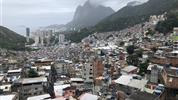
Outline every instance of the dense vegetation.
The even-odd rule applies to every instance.
[[[114,14],[105,19],[96,25],[95,30],[98,31],[102,31],[100,32],[107,31],[120,30],[136,24],[144,22],[148,20],[150,15],[159,15],[169,11],[178,7],[178,0],[150,0],[146,3],[141,5],[135,6],[127,6],[123,8]]]
[[[17,34],[17,33],[14,32],[4,27],[0,26],[0,48],[3,48],[17,50],[21,50],[25,48],[25,40],[26,42],[25,37],[22,36]]]
[[[124,29],[128,27],[131,27],[137,24],[138,24],[146,21],[150,18],[146,16],[139,16],[135,17],[127,17],[119,18],[119,20],[108,20],[100,22],[99,24],[94,27],[94,30],[98,32],[114,31],[118,31]]]
[[[167,19],[164,21],[157,22],[159,23],[157,24],[155,30],[161,33],[165,33],[164,34],[168,33],[172,31],[174,27],[178,27],[178,13],[176,12],[172,12],[167,14]]]
[[[89,29],[85,28],[83,29],[82,29],[79,31],[74,31],[68,32],[65,36],[67,40],[71,40],[73,42],[77,42],[75,43],[81,42],[82,39],[88,36],[94,32]]]
[[[147,71],[147,68],[149,64],[149,60],[148,59],[144,61],[145,60],[141,60],[143,55],[143,50],[140,48],[133,46],[135,45],[131,45],[126,48],[127,52],[129,55],[127,56],[127,60],[126,60],[128,65],[133,65],[139,68],[139,73],[140,75],[144,75]]]
[[[35,69],[30,69],[28,72],[28,77],[31,78],[38,77],[39,76],[37,72],[38,71],[33,70]]]
[[[2,26],[0,26],[0,48],[3,48],[13,50],[25,50],[25,46],[26,38],[10,30],[9,29]],[[33,43],[32,39],[31,41],[30,39],[30,43]]]

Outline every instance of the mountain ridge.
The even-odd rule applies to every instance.
[[[114,13],[115,12],[112,8],[103,6],[101,5],[94,5],[91,3],[89,2],[91,1],[87,1],[83,6],[79,5],[77,8],[72,21],[67,24],[68,27],[73,28],[81,28],[93,26],[95,25],[100,21],[110,15]],[[98,13],[99,12],[101,13]]]
[[[95,30],[100,32],[107,31],[115,31],[123,29],[127,27],[132,26],[136,24],[138,24],[148,20],[150,15],[158,15],[162,14],[166,12],[168,12],[173,9],[178,8],[178,0],[149,0],[149,1],[143,4],[135,6],[127,6],[121,9],[115,13],[106,18],[101,21],[95,26]]]
[[[68,38],[69,40],[73,40],[75,42],[79,42],[84,38],[94,33],[106,32],[113,31],[119,31],[126,28],[131,27],[137,24],[140,24],[149,20],[150,16],[155,15],[160,15],[165,13],[166,12],[170,12],[174,10],[178,10],[178,0],[150,0],[140,5],[134,6],[126,6],[115,13],[107,17],[102,20],[96,25],[93,27],[88,28],[84,28],[81,32],[76,32],[76,31],[69,35]],[[73,38],[74,36],[75,38],[75,40],[71,38]],[[77,37],[75,36],[79,36],[80,37]],[[80,36],[81,34],[83,36]]]

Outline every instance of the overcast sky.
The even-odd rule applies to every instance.
[[[1,8],[0,24],[3,24],[3,26],[6,26],[12,29],[17,32],[20,32],[20,34],[23,34],[25,27],[29,27],[32,29],[39,28],[37,27],[43,26],[47,26],[53,24],[65,24],[70,21],[72,20],[74,13],[78,5],[83,5],[86,0],[0,0],[1,2],[0,8]],[[124,6],[129,2],[134,1],[138,1],[143,2],[148,0],[91,0],[92,3],[96,4],[100,4],[111,7],[112,8],[116,11]]]

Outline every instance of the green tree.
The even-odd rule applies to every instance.
[[[65,35],[65,36],[67,40],[71,40],[73,42],[77,42],[75,43],[81,42],[82,39],[92,34],[93,32],[93,30],[86,28],[84,28],[79,31],[73,31],[69,32],[66,34]]]
[[[130,55],[134,53],[135,46],[133,45],[131,45],[126,48],[128,54]]]
[[[57,81],[57,72],[55,66],[55,64],[52,64],[51,69],[51,80],[53,83]]]
[[[130,55],[126,58],[128,59],[126,60],[129,65],[139,66],[138,65],[140,61],[139,60],[139,59],[138,55],[134,54]]]
[[[139,58],[142,58],[143,54],[143,49],[137,49],[139,50],[135,51],[136,55],[138,55]]]
[[[39,76],[37,72],[33,69],[30,69],[28,72],[28,77],[32,78],[37,77]]]
[[[44,38],[43,41],[44,45],[47,46],[48,45],[47,38]]]
[[[167,19],[163,21],[158,22],[158,23],[155,28],[155,30],[161,33],[164,33],[165,34],[172,31],[174,27],[178,27],[178,16],[177,18],[178,14],[176,13],[168,13],[167,15]]]
[[[155,33],[155,31],[153,31],[153,30],[149,28],[147,33],[145,34],[147,35],[151,35],[152,37]]]
[[[140,63],[138,67],[139,67],[140,71],[139,69],[139,74],[143,76],[147,71],[147,67],[149,66],[149,61],[147,60],[146,62],[142,63]]]

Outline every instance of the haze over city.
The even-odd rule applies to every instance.
[[[56,24],[65,24],[72,20],[74,13],[77,7],[77,6],[82,5],[87,1],[85,0],[1,0],[2,10],[1,14],[2,20],[1,19],[3,25],[13,29],[15,31],[21,34],[25,35],[25,27],[31,27],[31,29],[37,29],[42,26],[46,26]],[[127,5],[127,3],[133,1],[145,2],[148,0],[90,0],[93,4],[98,5],[104,5],[112,8],[116,11],[123,7]]]
[[[0,0],[0,100],[178,100],[178,0]]]

